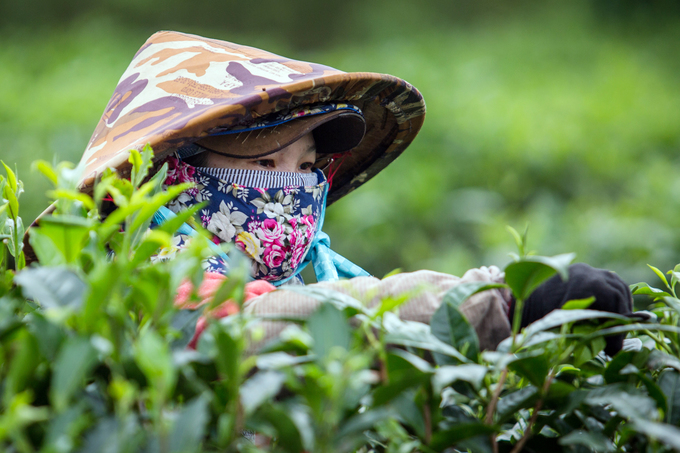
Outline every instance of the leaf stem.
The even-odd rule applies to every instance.
[[[513,448],[510,453],[517,453],[521,452],[525,444],[531,436],[532,429],[535,422],[542,407],[543,403],[555,374],[554,369],[553,369],[547,378],[543,386],[542,391],[542,395],[536,403],[534,407],[533,412],[523,436]]]
[[[501,374],[498,382],[488,406],[485,418],[485,424],[490,425],[493,423],[493,415],[501,392],[502,392],[504,385],[508,372],[507,368],[504,368]],[[494,453],[498,453],[498,445],[496,441],[496,435],[491,433],[490,437]]]
[[[660,337],[649,330],[645,329],[641,331],[651,338],[668,353],[672,355],[674,354],[672,350]]]
[[[516,346],[517,336],[519,332],[521,324],[521,318],[523,310],[524,300],[517,298],[515,300],[515,309],[513,314],[512,327],[512,332],[513,338],[511,347],[511,351],[516,351]]]

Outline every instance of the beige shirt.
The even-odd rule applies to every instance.
[[[369,308],[376,306],[385,297],[399,297],[405,294],[410,294],[409,299],[399,307],[399,315],[401,319],[429,324],[431,317],[441,304],[443,296],[452,288],[462,283],[482,281],[492,283],[504,283],[504,274],[495,266],[469,270],[461,277],[425,270],[409,273],[396,274],[381,280],[374,277],[359,277],[348,280],[316,283],[307,286],[330,289],[355,298]],[[473,295],[460,306],[460,310],[474,328],[479,338],[481,349],[493,350],[505,338],[511,335],[511,327],[507,316],[510,294],[508,290],[492,289]],[[299,318],[308,317],[321,303],[312,297],[283,287],[277,290],[249,300],[244,304],[244,312],[262,316],[272,315]],[[263,321],[264,338],[257,345],[261,345],[278,336],[289,323],[282,321]]]

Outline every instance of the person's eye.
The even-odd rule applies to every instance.
[[[299,169],[305,171],[311,170],[314,164],[313,162],[305,162],[299,166]]]
[[[273,168],[274,166],[274,161],[270,159],[261,159],[254,162],[258,165],[267,168]]]

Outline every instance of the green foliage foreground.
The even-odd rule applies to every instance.
[[[90,197],[76,191],[77,171],[64,165],[54,168],[42,162],[36,165],[55,185],[56,214],[30,230],[30,242],[42,264],[26,267],[22,249],[23,226],[17,215],[22,186],[8,167],[0,183],[0,223],[4,245],[0,245],[0,446],[4,452],[117,452],[300,451],[338,452],[531,451],[680,451],[680,300],[675,295],[680,269],[673,271],[664,291],[638,283],[636,292],[649,295],[658,322],[640,324],[618,315],[586,310],[589,301],[575,301],[543,318],[501,344],[498,351],[479,351],[476,334],[456,308],[470,295],[489,288],[479,284],[460,286],[448,293],[430,325],[401,321],[394,313],[404,300],[385,299],[376,309],[367,309],[361,301],[331,292],[299,288],[324,302],[309,319],[295,319],[277,340],[253,353],[250,346],[261,336],[260,320],[241,314],[210,321],[195,350],[186,348],[201,310],[177,310],[173,305],[174,291],[185,277],[199,284],[206,250],[198,240],[173,260],[152,264],[148,260],[160,245],[171,244],[173,230],[193,213],[189,212],[152,231],[147,231],[154,212],[184,189],[160,190],[166,169],[147,179],[151,151],[131,155],[134,168],[129,181],[107,172]],[[573,256],[541,257],[524,255],[524,239],[516,235],[522,254],[504,270],[516,298],[523,299],[543,280],[556,272],[564,274]],[[245,272],[235,255],[233,273],[219,294],[242,304]],[[610,360],[601,354],[607,334],[628,333],[630,346]],[[110,196],[118,207],[104,221],[100,218],[104,196]],[[596,314],[607,321],[599,325],[590,321]]]

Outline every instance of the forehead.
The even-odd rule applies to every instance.
[[[303,158],[307,158],[310,154],[315,156],[316,152],[316,144],[312,133],[310,132],[289,145],[269,155],[271,157],[287,156]]]

